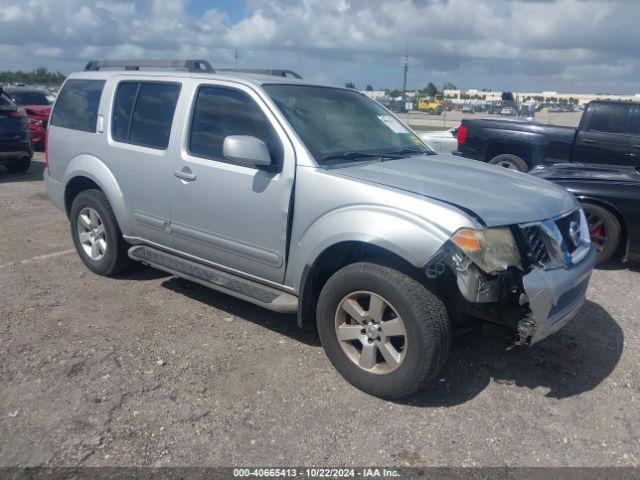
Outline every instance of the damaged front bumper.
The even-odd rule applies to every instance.
[[[559,330],[571,320],[584,303],[591,273],[595,265],[596,251],[592,245],[588,254],[578,263],[573,265],[569,268],[558,268],[550,270],[545,270],[535,267],[528,274],[524,275],[522,281],[530,312],[527,316],[519,321],[517,327],[518,332],[516,343],[520,344],[533,345]]]
[[[499,324],[514,329],[516,333],[515,343],[521,345],[533,345],[559,330],[573,318],[585,300],[591,273],[595,265],[596,251],[593,246],[587,248],[580,260],[564,267],[550,268],[531,265],[526,273],[513,268],[490,275],[483,272],[467,257],[449,245],[445,245],[434,259],[425,266],[426,276],[431,279],[443,278],[445,287],[443,295],[448,297],[450,309],[487,321]],[[447,272],[451,272],[451,283],[446,282]]]

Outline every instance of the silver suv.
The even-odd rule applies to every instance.
[[[523,174],[448,155],[435,155],[410,129],[379,104],[354,90],[314,85],[287,71],[214,71],[206,61],[134,62],[93,62],[67,79],[56,101],[49,126],[48,165],[44,174],[50,199],[69,216],[74,244],[85,265],[97,274],[111,276],[120,273],[133,259],[278,312],[296,313],[300,328],[317,330],[328,358],[343,377],[360,389],[383,398],[400,398],[423,388],[439,372],[447,358],[452,332],[479,319],[512,328],[516,344],[534,344],[564,326],[583,304],[595,258],[584,215],[572,195],[548,182]]]

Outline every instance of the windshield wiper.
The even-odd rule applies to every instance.
[[[347,160],[358,158],[379,158],[385,154],[354,151],[349,151],[343,153],[328,155],[323,156],[322,159],[325,161],[346,159]]]
[[[395,158],[401,158],[411,154],[420,154],[427,155],[432,153],[427,150],[422,149],[406,148],[401,149],[390,152],[379,153],[380,156]]]
[[[374,152],[354,151],[350,151],[342,153],[323,156],[323,161],[340,160],[350,160],[360,158],[375,158],[380,160],[387,159],[396,159],[405,157],[412,154],[431,154],[431,152],[427,150],[410,148],[405,148],[390,152]]]

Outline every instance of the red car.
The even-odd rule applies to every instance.
[[[46,130],[51,110],[55,97],[49,92],[43,89],[28,87],[5,87],[4,90],[17,105],[21,106],[25,109],[27,114],[31,139],[36,150],[44,150]]]

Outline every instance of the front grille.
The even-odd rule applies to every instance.
[[[536,264],[544,266],[550,263],[551,257],[544,240],[544,234],[538,225],[530,225],[522,228],[523,233],[526,240],[529,251],[528,254],[530,261]]]
[[[575,210],[574,212],[559,219],[555,222],[562,236],[564,242],[569,253],[573,253],[578,245],[574,241],[570,234],[570,228],[572,223],[575,223],[579,228],[580,224],[580,214],[579,210]]]
[[[581,232],[585,235],[581,228],[587,225],[581,225],[582,217],[581,213],[579,209],[558,218],[520,225],[525,241],[527,249],[526,255],[533,264],[539,265],[546,269],[570,266],[575,261],[580,261],[588,251],[588,243],[580,238]]]

